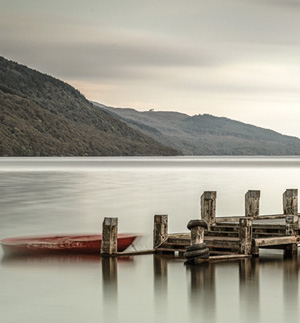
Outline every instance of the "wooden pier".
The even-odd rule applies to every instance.
[[[258,257],[260,249],[264,248],[269,249],[283,249],[285,257],[297,257],[298,244],[300,241],[300,232],[298,208],[298,189],[288,189],[283,194],[283,213],[276,215],[259,215],[260,191],[248,191],[245,196],[245,215],[240,217],[216,217],[216,192],[204,192],[201,198],[201,219],[207,224],[207,228],[202,228],[201,223],[189,232],[185,233],[168,233],[168,215],[155,215],[154,220],[154,248],[155,252],[173,254],[176,252],[183,256],[189,246],[196,244],[200,245],[204,243],[209,249],[210,255],[208,259],[199,259],[196,263],[207,261],[220,261],[238,259],[248,257]]]
[[[222,217],[216,217],[216,203],[217,193],[213,191],[204,192],[200,199],[201,209],[201,219],[193,219],[186,225],[190,232],[180,233],[168,233],[168,215],[154,215],[153,249],[149,250],[117,253],[117,232],[118,222],[117,218],[105,218],[103,224],[103,238],[101,252],[102,257],[135,255],[152,253],[175,254],[187,258],[187,263],[194,264],[205,262],[226,261],[259,256],[259,250],[263,248],[268,249],[283,249],[285,257],[297,257],[300,240],[300,230],[298,208],[298,189],[287,189],[283,194],[283,213],[274,215],[260,215],[259,209],[260,203],[260,191],[249,190],[245,195],[245,212],[244,216]]]

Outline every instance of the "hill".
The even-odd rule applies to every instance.
[[[144,133],[158,141],[175,149],[182,151],[184,155],[300,155],[300,139],[293,137],[283,135],[271,130],[262,128],[225,118],[212,116],[207,114],[191,116],[182,113],[153,111],[140,112],[133,109],[115,108],[101,105],[102,108],[107,110],[114,116],[125,122],[130,126]]]
[[[177,155],[178,151],[163,145],[137,130],[131,128],[125,123],[113,117],[105,111],[95,107],[73,87],[59,80],[19,64],[0,57],[0,119],[1,123],[0,134],[0,156],[104,156],[149,155]]]

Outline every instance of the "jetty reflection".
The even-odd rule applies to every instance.
[[[269,254],[262,254],[260,258],[251,258],[228,262],[216,263],[212,262],[199,265],[188,265],[184,267],[187,274],[188,282],[189,304],[191,318],[201,314],[201,318],[205,321],[205,317],[211,321],[218,320],[215,316],[217,303],[217,298],[224,297],[229,297],[230,302],[238,307],[235,314],[238,319],[240,315],[249,315],[253,321],[260,321],[262,317],[262,308],[266,301],[265,296],[269,283],[266,277],[276,277],[279,289],[283,288],[284,315],[291,320],[297,320],[299,297],[299,276],[300,262],[297,258],[285,259],[281,253],[275,253]],[[158,298],[157,303],[168,297],[168,289],[171,285],[172,278],[169,277],[169,286],[168,285],[168,267],[176,261],[181,263],[183,267],[184,260],[173,256],[161,255],[153,255],[154,281],[155,294]],[[237,281],[224,281],[224,272],[230,273],[236,272]],[[233,299],[230,295],[230,290],[234,290],[238,287],[238,296]]]

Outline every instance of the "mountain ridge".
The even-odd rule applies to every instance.
[[[108,111],[125,122],[132,127],[150,136],[156,140],[173,148],[182,151],[184,155],[300,155],[300,139],[292,136],[283,135],[275,131],[223,117],[218,117],[208,114],[201,114],[192,116],[182,113],[166,111],[139,111],[132,109],[126,109],[110,107],[101,104],[102,108]]]

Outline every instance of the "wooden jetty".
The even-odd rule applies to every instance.
[[[194,244],[198,244],[205,243],[209,250],[210,256],[206,261],[220,261],[238,259],[248,257],[255,257],[259,256],[259,249],[263,248],[272,249],[283,249],[285,257],[297,257],[298,244],[300,240],[300,232],[298,208],[298,189],[287,189],[283,194],[283,214],[275,215],[259,215],[260,191],[249,190],[245,196],[245,215],[240,217],[216,217],[216,197],[217,195],[215,191],[204,192],[201,198],[201,219],[207,223],[207,229],[200,226],[192,228],[191,232],[183,233],[168,233],[168,215],[155,215],[154,220],[154,248],[155,252],[173,254],[177,251],[181,256],[186,252],[186,248]]]
[[[275,215],[260,215],[259,211],[260,201],[260,190],[249,190],[245,195],[245,215],[229,217],[216,217],[216,203],[217,193],[213,191],[205,191],[200,198],[201,210],[201,219],[191,220],[188,225],[190,232],[180,233],[168,233],[168,215],[154,215],[153,249],[149,250],[117,253],[117,244],[118,218],[105,218],[103,224],[103,237],[101,249],[101,256],[105,257],[133,255],[154,253],[171,254],[176,254],[187,257],[188,263],[196,263],[220,261],[226,261],[259,256],[259,250],[263,248],[268,249],[283,249],[285,257],[297,257],[298,247],[300,240],[300,230],[298,208],[298,189],[287,189],[283,194],[283,213]],[[189,255],[196,254],[195,258],[189,259]]]

